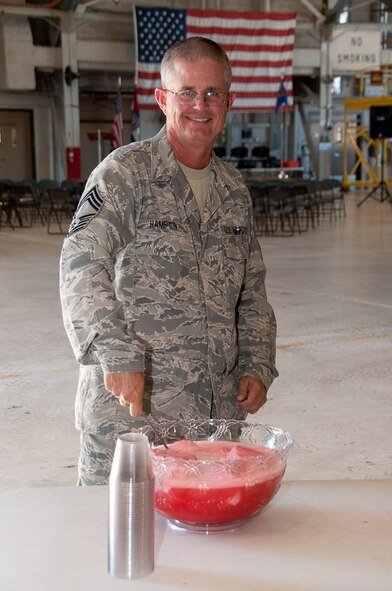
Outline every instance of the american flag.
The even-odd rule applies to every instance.
[[[223,47],[227,53],[233,70],[233,79],[231,91],[237,95],[232,109],[246,111],[275,110],[276,99],[282,79],[286,90],[289,109],[293,106],[292,63],[295,35],[296,13],[266,13],[211,10],[180,9],[134,6],[134,13],[136,48],[137,52],[135,85],[137,89],[140,110],[157,108],[153,90],[160,85],[160,63],[167,48],[177,41],[192,36],[202,36],[210,38]]]
[[[122,111],[121,98],[121,94],[120,90],[118,90],[116,98],[115,114],[112,127],[112,144],[114,148],[119,147],[123,145],[123,124]]]

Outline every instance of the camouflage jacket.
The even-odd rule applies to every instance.
[[[176,419],[210,415],[212,400],[216,417],[243,418],[244,412],[235,405],[239,376],[248,375],[259,377],[268,389],[277,372],[275,366],[275,348],[276,328],[274,313],[266,298],[264,282],[265,270],[258,242],[254,234],[250,198],[240,173],[213,155],[210,187],[202,217],[192,192],[170,148],[164,128],[153,138],[114,150],[91,174],[64,243],[61,258],[61,296],[64,324],[76,357],[82,366],[77,401],[77,427],[92,432],[109,432],[116,421],[124,431],[129,429],[129,415],[103,387],[102,371],[143,371],[146,379],[145,409],[159,417]]]

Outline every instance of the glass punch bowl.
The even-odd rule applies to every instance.
[[[202,533],[218,533],[232,531],[246,527],[259,512],[268,504],[278,491],[285,471],[288,453],[293,443],[291,436],[286,432],[276,427],[236,420],[210,419],[197,419],[189,421],[173,421],[156,423],[140,429],[149,438],[150,452],[155,478],[155,509],[164,515],[172,528]]]

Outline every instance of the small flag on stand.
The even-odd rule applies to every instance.
[[[132,115],[132,123],[131,138],[131,142],[134,142],[140,139],[140,113],[137,96],[137,88],[135,85],[134,92],[133,108]]]
[[[275,112],[276,114],[283,105],[289,106],[288,105],[288,97],[286,89],[284,85],[284,76],[282,75],[281,77],[280,84],[277,96],[276,104],[275,108]]]
[[[114,148],[119,147],[123,145],[123,123],[122,114],[121,91],[121,86],[119,82],[118,89],[116,99],[115,114],[113,122],[112,131],[112,144]]]

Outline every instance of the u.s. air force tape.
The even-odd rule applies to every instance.
[[[103,204],[103,198],[98,193],[96,187],[93,187],[80,201],[70,226],[68,233],[69,236],[85,228],[90,222],[99,212]]]

